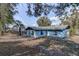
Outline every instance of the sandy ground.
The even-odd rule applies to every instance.
[[[0,42],[22,42],[18,45],[22,45],[31,46],[37,45],[43,42],[44,42],[45,39],[42,39],[42,38],[38,40],[34,40],[33,38],[24,37],[26,38],[19,36],[15,35],[17,34],[11,34],[9,33],[3,36],[0,36]],[[32,41],[32,39],[33,39],[33,40]]]
[[[61,51],[60,45],[61,47],[64,47],[62,45],[65,45],[66,47],[64,48],[63,49],[67,50],[68,49],[68,51],[66,51],[66,54],[67,52],[69,53],[68,51],[71,51],[72,52],[71,49],[73,50],[73,53],[75,51],[75,54],[76,52],[78,53],[78,51],[79,51],[78,48],[74,48],[72,49],[72,47],[75,43],[78,43],[79,44],[79,36],[73,36],[73,37],[71,37],[71,41],[76,42],[72,44],[72,43],[67,43],[67,44],[65,44],[64,43],[60,41],[60,42],[58,41],[58,43],[54,41],[51,41],[51,44],[49,44],[49,45],[51,45],[51,46],[48,46],[48,43],[46,43],[46,38],[39,38],[39,39],[32,40],[32,38],[24,38],[24,37],[18,36],[16,34],[10,34],[10,33],[6,34],[4,36],[0,36],[0,54],[1,56],[10,56],[13,55],[16,56],[16,55],[26,56],[26,55],[29,55],[30,56],[30,55],[34,55],[35,56],[35,55],[38,55],[40,53],[39,50],[33,48],[35,46],[39,45],[45,42],[45,45],[46,47],[51,47],[53,49],[53,47],[55,48],[55,47],[58,49],[60,48]],[[47,46],[46,45],[47,44]],[[48,42],[48,41],[47,41]],[[52,44],[52,45],[51,44]],[[52,46],[52,47],[51,46]],[[56,50],[56,49],[55,49]],[[72,53],[71,54],[72,54]]]
[[[12,42],[20,41],[24,41],[27,42],[25,41],[29,42],[29,40],[31,42],[31,40],[34,45],[33,41],[34,42],[35,42],[37,41],[35,40],[32,41],[32,38],[26,38],[19,36],[15,34],[8,33],[3,36],[0,36],[0,42],[9,42],[13,41]],[[71,37],[70,40],[76,42],[74,43],[79,43],[79,36],[75,35]],[[38,39],[37,42],[39,41]],[[31,43],[28,43],[28,45],[29,44]],[[41,39],[40,41],[42,41]],[[36,43],[36,44],[37,44],[38,43]]]
[[[75,41],[74,42],[79,44],[79,36],[75,35],[71,37],[71,41]]]
[[[39,40],[31,40],[31,38],[25,38],[15,35],[17,34],[12,34],[8,33],[7,35],[1,36],[0,37],[0,56],[9,56],[13,55],[14,56],[19,55],[23,56],[26,55],[30,55],[28,56],[32,55],[36,55],[40,52],[38,50],[33,48],[33,46],[39,45],[40,44],[44,42],[45,41],[41,39]]]

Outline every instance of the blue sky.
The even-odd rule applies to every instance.
[[[36,22],[38,18],[32,16],[32,17],[27,16],[26,12],[27,8],[27,5],[25,4],[18,4],[17,7],[16,7],[19,13],[18,12],[15,16],[14,14],[14,18],[15,20],[19,20],[26,26],[37,26],[37,23]],[[48,16],[48,17],[52,22],[53,25],[59,24],[60,22],[60,21],[57,17],[56,18],[54,13],[50,13]]]

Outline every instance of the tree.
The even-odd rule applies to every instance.
[[[48,15],[52,9],[54,7],[52,5],[44,3],[45,4],[39,3],[30,3],[32,4],[27,4],[27,6],[28,10],[26,11],[27,15],[32,16],[38,17],[39,16],[44,15]]]
[[[2,35],[3,33],[6,29],[5,30],[6,25],[5,27],[6,24],[11,24],[14,20],[13,19],[13,15],[17,12],[13,9],[15,8],[17,4],[11,3],[13,4],[9,3],[4,3],[6,4],[2,3],[0,5],[0,30]]]
[[[70,22],[71,20],[70,24],[71,22],[71,27],[73,31],[71,32],[74,32],[75,35],[76,33],[79,29],[79,11],[76,9],[75,8],[72,12],[73,12],[71,15],[71,17],[69,17]]]
[[[15,27],[18,28],[18,32],[20,33],[18,33],[21,37],[22,31],[22,29],[26,28],[25,27],[22,23],[21,21],[17,20],[15,20],[15,24],[16,24],[13,28]]]
[[[44,17],[40,17],[37,21],[38,26],[51,26],[51,22],[49,18],[48,20],[48,18],[43,16]]]
[[[70,8],[70,6],[75,7],[79,6],[79,4],[77,3],[60,3],[54,4],[40,3],[33,3],[31,4],[27,4],[28,10],[27,9],[27,13],[29,16],[33,16],[37,17],[43,15],[48,15],[51,11],[51,13],[55,13],[57,16],[61,16],[65,14],[65,12],[66,8]]]
[[[76,34],[76,33],[79,29],[79,11],[77,9],[73,9],[72,12],[73,13],[69,16],[66,16],[62,19],[63,21],[62,23],[70,26],[70,31],[71,35]],[[66,20],[64,20],[64,19],[65,19]]]

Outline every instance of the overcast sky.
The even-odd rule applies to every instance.
[[[17,7],[16,7],[19,12],[19,14],[18,12],[15,16],[14,14],[14,19],[17,20],[23,21],[21,22],[26,26],[37,26],[37,22],[36,24],[37,18],[32,16],[32,17],[27,16],[26,12],[27,8],[27,5],[25,4],[18,4]],[[52,21],[52,25],[58,25],[60,23],[62,22],[57,18],[57,15],[56,17],[54,13],[50,13],[48,16],[48,18]]]

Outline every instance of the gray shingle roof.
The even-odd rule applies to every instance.
[[[69,28],[69,26],[67,25],[59,25],[57,26],[52,26],[40,27],[42,26],[36,27],[27,27],[26,30],[30,29],[33,30],[63,30]]]

